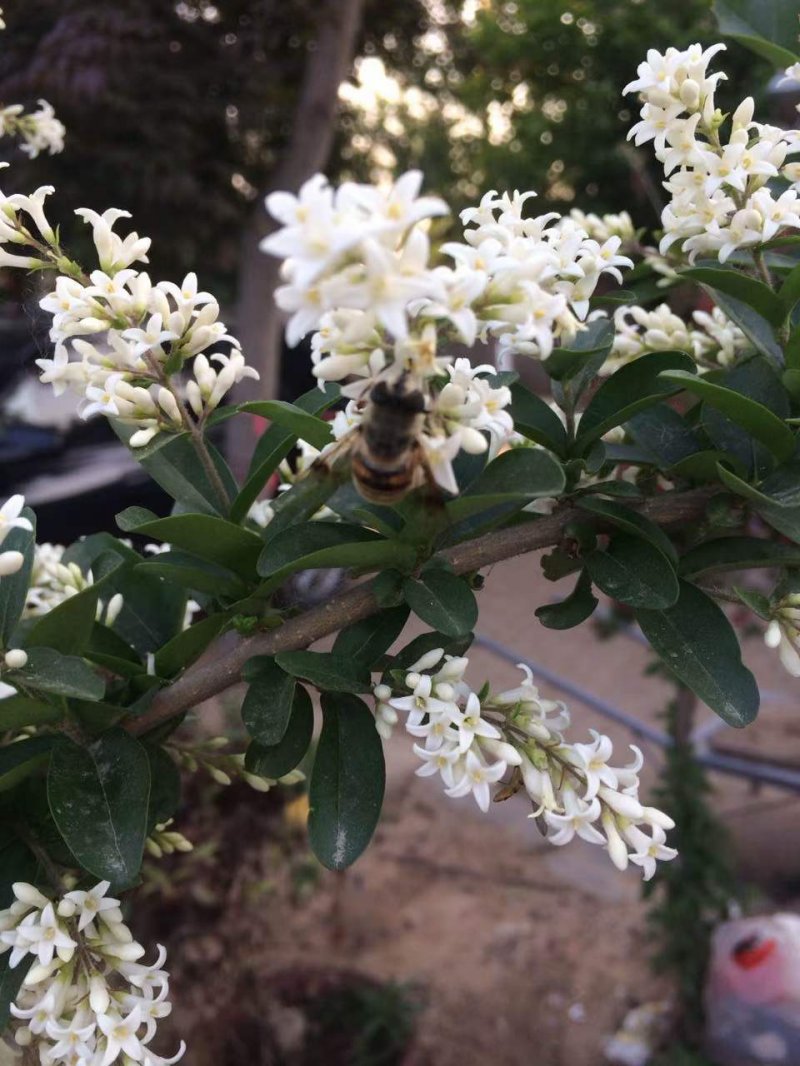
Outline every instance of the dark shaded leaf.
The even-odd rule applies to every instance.
[[[404,594],[406,602],[420,619],[444,634],[455,637],[472,630],[477,619],[478,609],[474,594],[465,580],[441,569],[432,569],[422,573],[419,579],[408,578],[404,584]]]
[[[671,564],[662,552],[638,536],[620,534],[613,537],[606,551],[595,550],[584,557],[584,563],[593,581],[601,590],[614,599],[634,607],[664,608],[672,605],[678,600],[679,590],[677,576]]]
[[[745,536],[729,536],[706,541],[687,552],[680,560],[679,571],[681,576],[692,578],[708,572],[768,567],[791,567],[800,566],[800,548],[760,538]]]
[[[308,651],[293,651],[276,654],[275,660],[280,668],[295,677],[304,679],[323,691],[354,693],[366,692],[371,689],[369,671],[361,664],[338,654]]]
[[[261,744],[269,746],[278,744],[285,734],[295,697],[296,683],[295,677],[283,670],[271,656],[257,656],[247,662],[243,675],[248,684],[241,711],[243,722],[251,738]]]
[[[589,573],[584,569],[579,576],[577,584],[570,595],[560,602],[543,606],[537,609],[535,613],[541,623],[548,628],[559,630],[565,630],[575,627],[590,617],[599,602],[592,592],[592,585]]]
[[[284,734],[280,742],[270,746],[261,745],[254,741],[248,747],[245,760],[245,767],[248,772],[270,779],[278,779],[297,767],[305,756],[311,743],[314,723],[314,717],[311,699],[306,689],[298,685],[295,692],[290,718]]]
[[[402,632],[410,613],[407,604],[400,604],[381,611],[340,631],[333,645],[333,653],[347,657],[370,668],[375,666]]]

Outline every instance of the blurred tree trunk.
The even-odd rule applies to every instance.
[[[259,371],[260,381],[245,380],[238,394],[237,399],[272,398],[278,395],[281,357],[281,318],[272,298],[279,279],[280,260],[259,251],[259,242],[276,228],[264,209],[264,197],[274,190],[297,191],[304,181],[327,165],[334,141],[339,87],[350,70],[361,24],[364,0],[320,0],[317,11],[315,40],[308,51],[289,141],[267,187],[260,192],[250,224],[246,227],[241,252],[236,331],[248,362]],[[230,458],[235,469],[240,473],[252,450],[252,435],[249,420],[241,418],[231,420]]]

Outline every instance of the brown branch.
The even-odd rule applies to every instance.
[[[126,723],[128,730],[135,734],[142,734],[239,682],[242,669],[251,657],[307,648],[316,641],[377,612],[380,608],[370,581],[358,585],[322,604],[286,621],[280,628],[243,639],[231,649],[220,648],[219,654],[209,662],[191,668],[168,688],[159,693],[145,714]],[[470,573],[509,558],[560,543],[567,524],[579,517],[586,519],[588,513],[570,506],[550,516],[487,534],[444,551],[440,557],[447,561],[457,574]],[[703,516],[708,501],[718,488],[701,488],[682,493],[670,493],[651,499],[636,509],[663,527],[696,520]]]

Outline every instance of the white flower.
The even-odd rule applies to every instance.
[[[31,522],[26,518],[20,516],[25,503],[24,496],[18,494],[9,498],[0,508],[0,546],[11,530],[17,528],[32,532]]]
[[[800,677],[800,593],[790,593],[773,606],[773,617],[769,624],[764,637],[767,646],[778,650],[781,663],[789,674],[794,677]]]
[[[478,806],[485,812],[489,809],[490,797],[489,785],[498,781],[506,771],[507,767],[504,762],[498,761],[492,764],[486,764],[481,758],[477,752],[470,750],[466,752],[462,777],[452,786],[445,789],[446,795],[456,798],[472,793]]]
[[[122,922],[122,914],[119,908],[119,900],[105,897],[110,887],[110,882],[104,881],[87,891],[74,891],[66,893],[59,905],[58,914],[64,917],[71,917],[78,916],[78,931],[82,932],[100,916],[105,916],[106,921]]]

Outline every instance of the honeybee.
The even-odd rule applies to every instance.
[[[368,501],[380,504],[397,504],[424,476],[429,482],[433,480],[419,437],[426,413],[426,400],[422,389],[415,384],[407,372],[393,382],[382,380],[373,385],[367,396],[361,420],[340,442],[350,457],[352,480],[359,493]],[[336,448],[328,460],[340,450]]]

